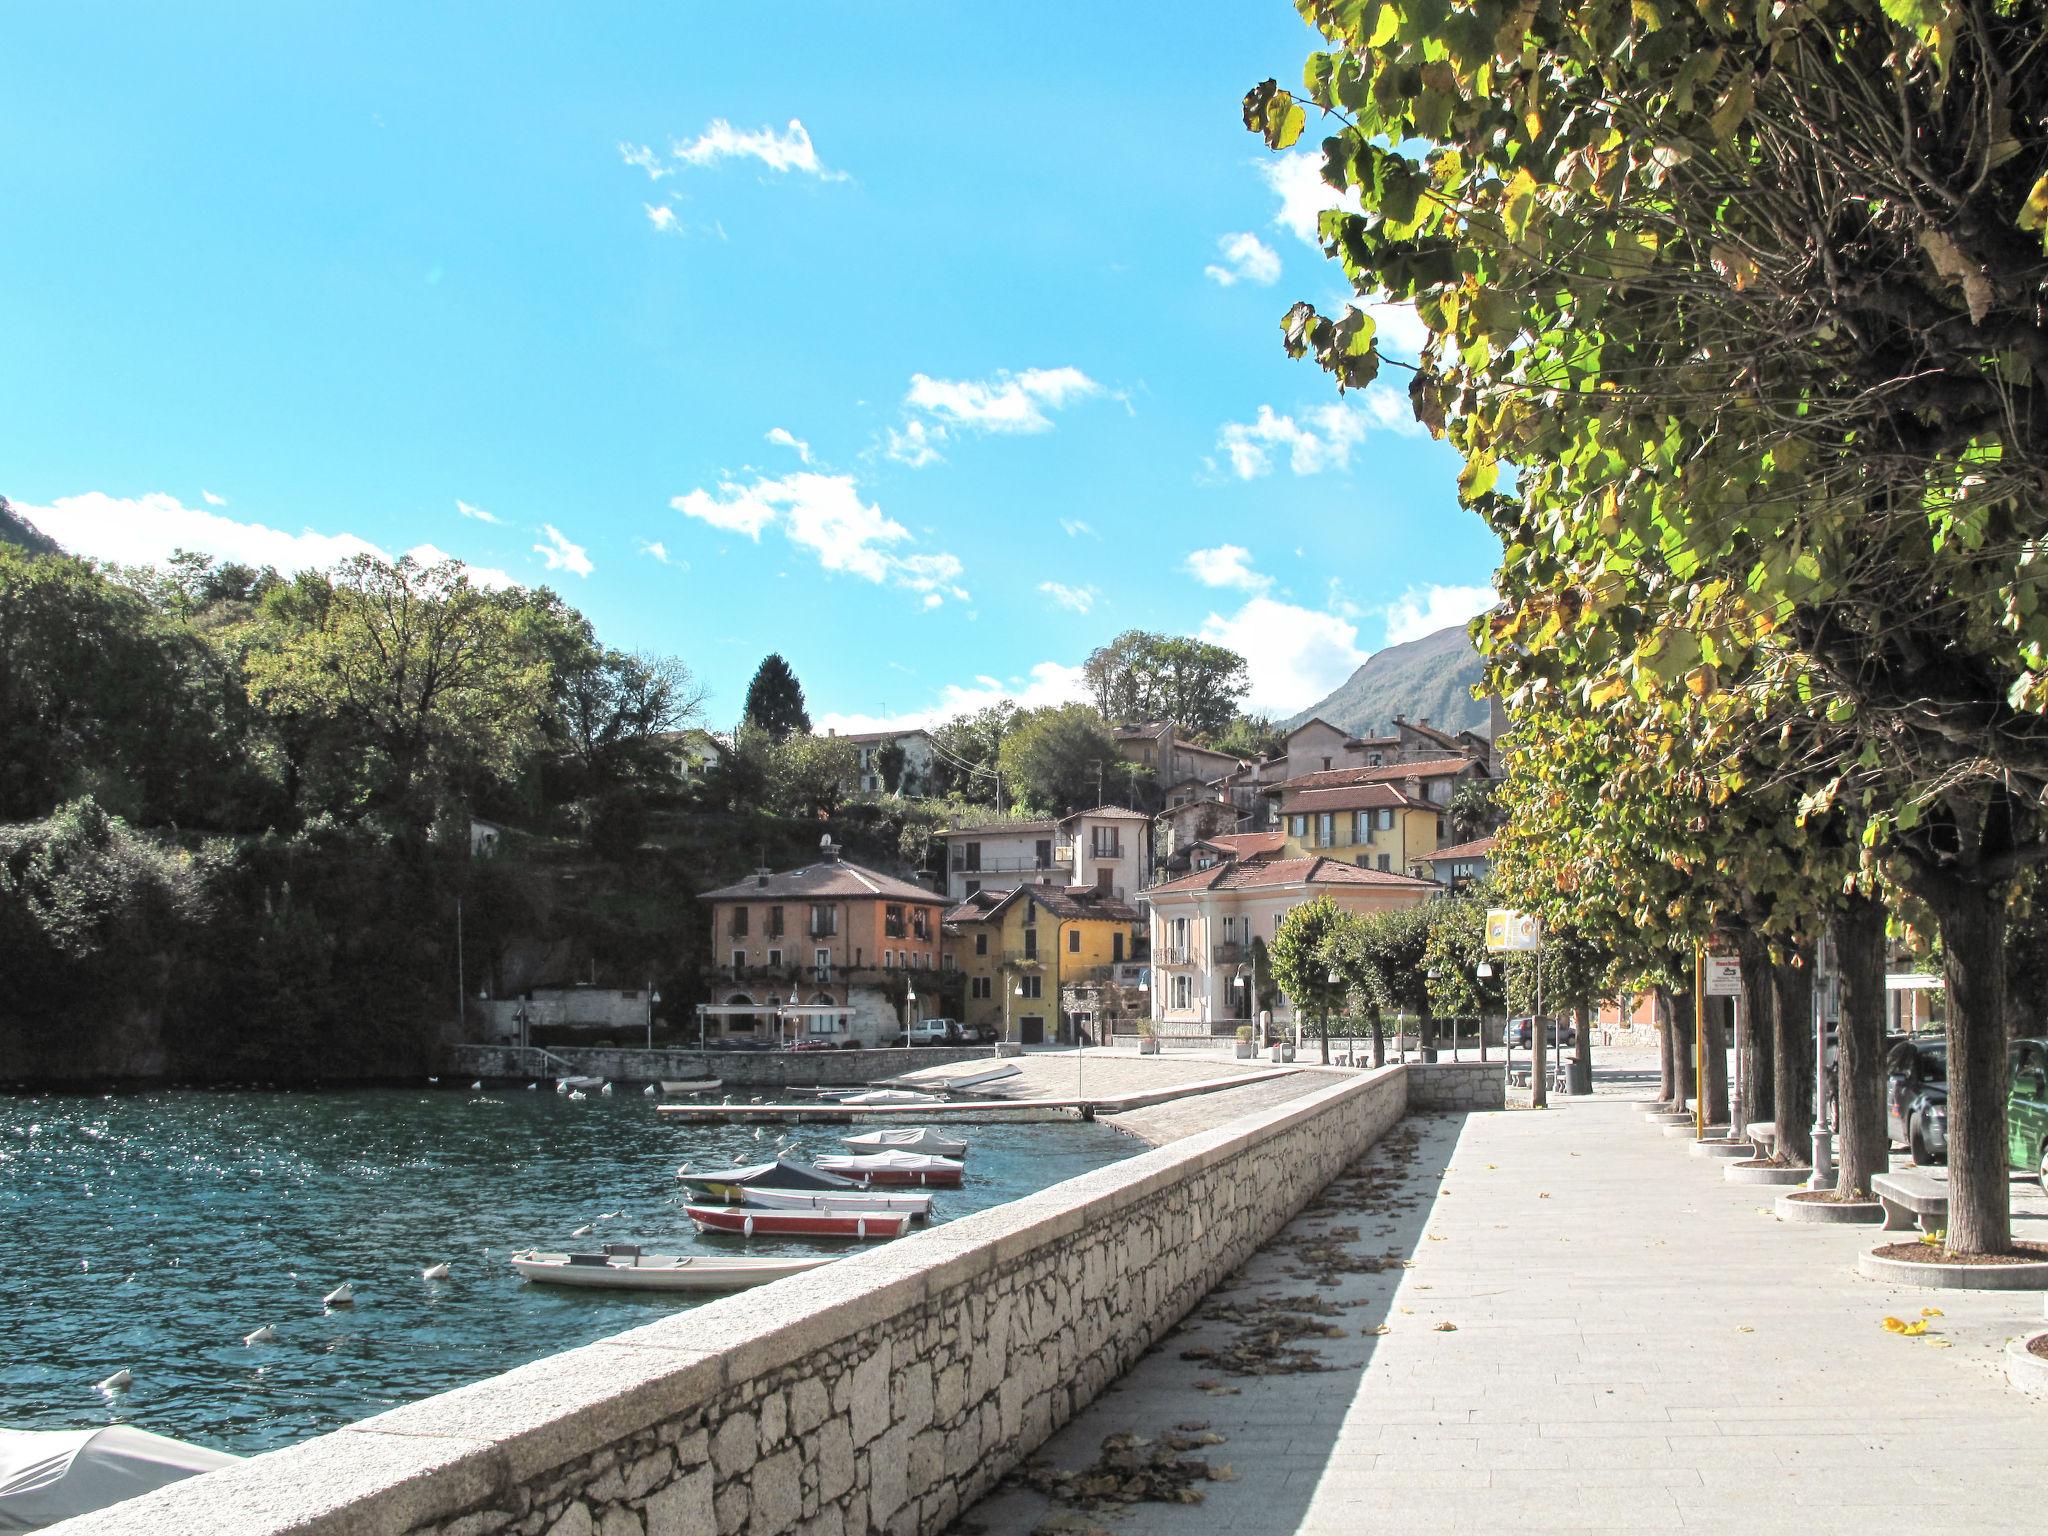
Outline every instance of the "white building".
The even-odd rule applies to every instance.
[[[1105,805],[1062,818],[1003,821],[952,829],[938,834],[946,849],[947,898],[956,904],[979,891],[1005,891],[1050,880],[1066,885],[1091,887],[1117,901],[1134,900],[1150,877],[1151,821],[1143,812]]]
[[[851,733],[839,738],[855,746],[858,756],[858,764],[852,788],[857,792],[868,793],[892,792],[914,797],[930,793],[933,780],[934,744],[929,734],[921,728],[913,730]],[[883,754],[891,746],[903,753],[902,768],[893,790],[884,771]],[[828,730],[828,735],[838,737],[837,731]]]
[[[1346,911],[1369,913],[1418,905],[1442,889],[1435,882],[1318,857],[1225,861],[1148,889],[1153,1016],[1168,1032],[1225,1033],[1256,1018],[1255,994],[1271,989],[1271,977],[1256,975],[1255,940],[1270,946],[1286,913],[1322,894]],[[1273,1004],[1274,1022],[1292,1024],[1292,1011],[1283,996]]]

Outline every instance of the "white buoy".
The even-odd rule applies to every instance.
[[[622,1215],[622,1211],[612,1211],[610,1212],[601,1213],[597,1219],[601,1221],[616,1220]]]
[[[570,1092],[569,1085],[564,1081],[558,1080],[555,1091],[559,1094],[566,1094]]]
[[[426,1079],[430,1085],[438,1085],[440,1080],[438,1076],[430,1076]]]
[[[614,1090],[612,1083],[606,1082],[601,1086],[599,1091],[601,1096],[612,1096]]]
[[[591,1234],[593,1230],[592,1225],[585,1225],[573,1230],[570,1235],[575,1238],[585,1237]]]
[[[352,1284],[345,1282],[323,1297],[323,1304],[330,1307],[352,1305],[355,1299]]]
[[[422,1278],[431,1281],[443,1280],[449,1278],[449,1265],[446,1261],[433,1264],[422,1271]]]
[[[277,1336],[274,1326],[266,1324],[256,1329],[242,1338],[245,1347],[274,1342]]]
[[[110,1393],[124,1390],[131,1386],[133,1381],[132,1373],[127,1368],[122,1368],[96,1384],[99,1390]]]
[[[679,1165],[677,1172],[677,1177],[681,1178],[689,1172],[691,1164],[686,1161]]]
[[[472,1091],[479,1091],[484,1087],[480,1078],[472,1082]]]
[[[568,1099],[572,1102],[582,1102],[587,1101],[588,1095],[584,1092],[580,1090],[571,1090],[568,1095]]]
[[[753,1133],[753,1139],[758,1141],[764,1138],[764,1130],[760,1128],[756,1128]]]
[[[537,1082],[527,1084],[528,1091],[537,1091],[538,1086]]]
[[[643,1090],[643,1097],[656,1097],[658,1091],[655,1085],[649,1084]]]

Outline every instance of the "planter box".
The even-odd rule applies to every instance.
[[[1258,1048],[1255,1042],[1245,1041],[1236,1043],[1235,1052],[1237,1059],[1256,1059]]]
[[[1138,1047],[1140,1054],[1158,1054],[1161,1048],[1160,1043],[1156,1038],[1141,1038]]]

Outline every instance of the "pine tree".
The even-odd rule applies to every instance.
[[[807,734],[812,730],[801,686],[786,661],[777,653],[770,653],[761,663],[748,688],[742,721],[766,731],[775,742],[780,743],[792,734]]]

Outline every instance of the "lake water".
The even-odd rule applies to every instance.
[[[685,1298],[568,1291],[521,1282],[506,1262],[514,1249],[636,1240],[653,1251],[819,1252],[800,1243],[695,1237],[682,1209],[675,1169],[767,1160],[785,1133],[798,1157],[838,1151],[847,1126],[692,1128],[661,1122],[637,1091],[575,1104],[544,1088],[539,1091],[150,1092],[104,1096],[0,1095],[0,1427],[52,1429],[124,1422],[242,1454],[271,1449],[693,1305]],[[972,1213],[1145,1150],[1127,1135],[1091,1123],[964,1127],[972,1148],[963,1189],[937,1192],[934,1221]],[[354,1283],[357,1305],[326,1311],[321,1297],[345,1280]],[[109,1396],[94,1385],[123,1367],[134,1373],[133,1387]],[[245,1347],[241,1338],[264,1323],[277,1328],[276,1343]],[[423,1281],[422,1268],[447,1260],[449,1280]],[[573,1229],[597,1221],[594,1237],[572,1241]]]

